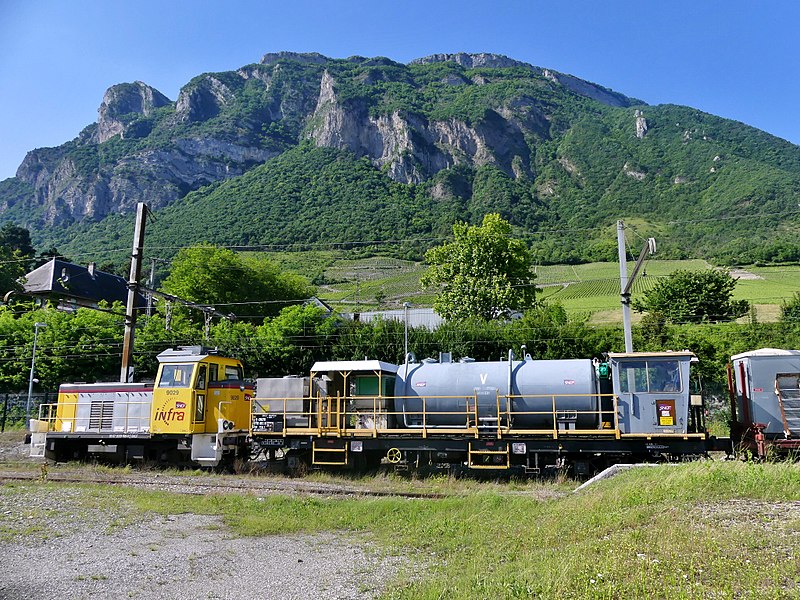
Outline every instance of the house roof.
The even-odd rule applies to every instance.
[[[27,274],[24,289],[26,294],[44,296],[54,296],[67,301],[71,300],[80,305],[95,305],[101,301],[127,303],[127,281],[122,277],[95,269],[93,265],[86,267],[54,258]],[[146,299],[142,294],[138,294],[136,306],[142,308],[146,306]]]

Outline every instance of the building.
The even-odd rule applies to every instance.
[[[27,274],[23,294],[31,296],[51,300],[59,303],[59,308],[68,310],[80,307],[97,308],[100,301],[105,301],[109,303],[118,302],[126,305],[128,290],[126,280],[119,276],[98,270],[93,262],[86,267],[55,258],[48,262]],[[147,304],[146,296],[137,293],[136,308],[145,308]]]

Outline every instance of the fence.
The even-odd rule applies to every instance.
[[[0,409],[0,432],[4,432],[6,428],[22,428],[26,427],[25,419],[28,396],[26,392],[24,393],[0,393],[0,401],[2,405]],[[57,397],[57,393],[47,392],[42,393],[36,393],[31,396],[30,409],[30,417],[35,419],[38,414],[38,408],[40,404],[45,404],[56,401]]]

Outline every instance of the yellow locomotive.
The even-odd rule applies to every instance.
[[[32,421],[32,454],[55,460],[83,459],[95,456],[114,462],[126,462],[141,460],[174,464],[190,464],[213,467],[240,457],[247,458],[250,405],[253,389],[244,382],[241,361],[217,355],[215,351],[196,346],[167,350],[158,355],[159,366],[155,382],[150,384],[132,383],[63,384],[59,390],[58,402],[40,407],[39,419]]]

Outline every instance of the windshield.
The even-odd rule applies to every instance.
[[[158,382],[158,387],[165,387],[186,388],[190,386],[191,376],[193,370],[194,364],[163,364],[161,375]]]
[[[639,393],[666,393],[682,391],[682,386],[680,373],[679,362],[672,360],[660,361],[637,361],[624,364],[620,370],[620,387],[623,394],[632,391]],[[630,389],[630,383],[635,389]]]

